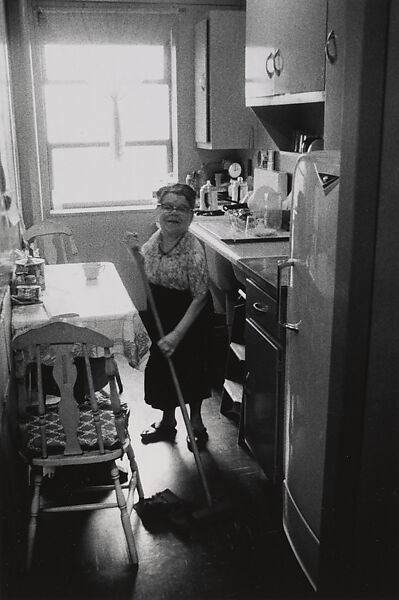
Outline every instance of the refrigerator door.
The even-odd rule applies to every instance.
[[[339,168],[338,153],[316,152],[302,156],[298,160],[294,174],[292,196],[290,259],[291,263],[287,297],[287,336],[286,359],[284,478],[284,501],[283,524],[288,539],[303,569],[313,586],[317,588],[319,544],[323,500],[322,496],[331,344],[334,292],[336,239],[339,186]]]

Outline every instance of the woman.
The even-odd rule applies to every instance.
[[[175,409],[178,405],[176,392],[165,356],[172,359],[185,402],[190,405],[190,420],[199,448],[204,445],[208,437],[201,415],[202,400],[210,395],[209,371],[207,364],[212,307],[211,298],[208,288],[208,273],[204,251],[200,243],[188,229],[193,217],[195,191],[185,184],[174,184],[160,189],[157,193],[159,203],[157,208],[159,228],[142,247],[145,268],[165,335],[160,340],[150,309],[143,319],[153,343],[145,372],[145,402],[153,407],[164,411],[161,421],[154,423],[140,435],[144,444],[165,440],[173,440],[176,434]],[[130,248],[137,248],[137,235],[127,231],[123,240]],[[191,451],[191,446],[188,438],[187,443]]]

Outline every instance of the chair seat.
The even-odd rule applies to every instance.
[[[32,410],[20,425],[21,439],[21,451],[28,458],[41,456],[41,437],[39,417],[36,410]],[[98,439],[95,427],[93,415],[88,401],[79,405],[79,424],[77,428],[77,434],[79,442],[83,451],[89,451],[98,450]],[[59,454],[63,452],[65,447],[65,436],[58,412],[58,405],[48,407],[45,415],[46,425],[47,450],[49,455]],[[121,447],[115,427],[115,417],[108,400],[99,401],[100,419],[103,436],[105,450],[114,450]],[[126,404],[122,402],[121,407],[124,418],[124,425],[127,433],[129,411]]]

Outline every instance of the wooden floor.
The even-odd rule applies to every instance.
[[[16,598],[52,600],[71,599],[77,600],[107,598],[115,600],[243,600],[312,598],[314,594],[301,571],[282,531],[280,503],[272,496],[263,475],[247,452],[237,445],[237,427],[219,412],[219,401],[216,397],[204,403],[204,417],[210,438],[206,450],[201,453],[216,507],[227,502],[232,510],[228,517],[180,531],[168,529],[157,533],[147,532],[136,512],[131,513],[140,562],[137,573],[133,573],[128,561],[127,552],[117,509],[87,513],[48,515],[41,523],[34,555],[34,567],[29,577],[19,574],[3,559],[2,600]],[[204,499],[193,456],[187,449],[182,417],[178,414],[178,433],[175,443],[162,442],[145,446],[140,443],[139,432],[158,418],[158,414],[143,403],[143,373],[132,369],[121,360],[120,371],[125,387],[123,398],[131,408],[130,427],[146,497],[168,488],[180,497],[199,507],[204,506]]]

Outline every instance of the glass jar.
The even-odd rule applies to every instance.
[[[279,230],[281,229],[282,221],[282,195],[278,192],[273,191],[265,192],[265,204],[264,223],[265,229]]]

